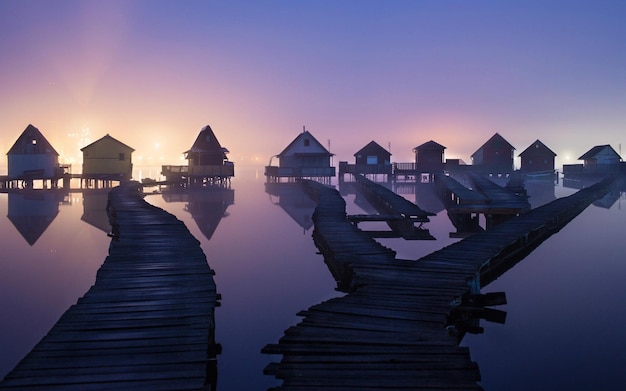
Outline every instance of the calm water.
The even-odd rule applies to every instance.
[[[505,291],[509,303],[499,308],[508,312],[505,325],[482,322],[484,334],[466,336],[462,343],[470,347],[472,358],[479,364],[485,389],[492,390],[616,389],[626,383],[622,368],[626,360],[626,318],[620,305],[626,301],[625,273],[626,241],[619,228],[626,227],[626,197],[618,192],[597,205],[592,205],[560,232],[552,237],[514,268],[485,288],[484,292]],[[223,298],[216,312],[216,339],[224,348],[218,359],[218,390],[264,389],[280,383],[273,378],[262,374],[263,367],[281,357],[260,354],[263,345],[277,342],[285,330],[299,321],[296,313],[340,293],[335,291],[335,283],[312,242],[312,225],[310,217],[315,205],[294,186],[266,186],[261,167],[239,167],[230,191],[207,195],[202,193],[183,194],[171,193],[147,195],[147,201],[177,215],[201,242],[209,264],[216,271],[215,282]],[[0,377],[4,376],[50,328],[64,311],[94,283],[96,271],[106,257],[109,240],[105,210],[106,194],[79,193],[61,194],[49,193],[28,199],[16,194],[0,194],[0,307],[4,313],[0,327]],[[441,205],[426,186],[418,187],[417,194],[409,186],[396,189],[410,200],[437,214],[426,226],[437,240],[428,241],[380,240],[384,244],[395,249],[401,258],[416,259],[457,240],[449,237],[455,230]],[[575,191],[560,186],[528,184],[533,203],[540,204]],[[348,213],[370,212],[370,207],[346,185],[341,190],[348,203]],[[384,225],[371,223],[360,228],[384,229]],[[145,170],[137,176],[155,177],[154,171]]]

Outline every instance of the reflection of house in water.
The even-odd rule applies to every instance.
[[[25,192],[14,192],[8,193],[8,218],[25,240],[32,246],[36,242],[49,226],[56,217],[59,211],[59,203],[63,201],[63,195],[57,191],[36,190]]]
[[[177,188],[163,192],[163,199],[167,202],[186,202],[184,210],[190,213],[203,235],[210,240],[218,226],[222,218],[228,216],[227,207],[234,203],[234,190],[232,189],[217,185],[201,187]]]
[[[524,186],[528,195],[528,200],[530,204],[532,209],[536,208],[543,205],[555,200],[556,199],[555,190],[555,184],[552,179],[548,180],[532,180],[528,178],[524,181]]]
[[[81,216],[81,220],[97,228],[106,233],[110,232],[111,228],[108,215],[107,214],[106,209],[109,191],[107,190],[100,191],[83,191],[83,215]]]
[[[415,183],[416,190],[415,191],[416,197],[415,203],[422,208],[431,212],[437,214],[445,209],[445,205],[444,204],[441,196],[438,191],[439,185],[433,182],[427,183]]]
[[[271,200],[273,203],[279,206],[306,232],[313,226],[312,216],[317,204],[314,200],[312,200],[306,192],[302,184],[298,183],[273,183],[269,182],[265,184],[265,190],[271,197],[278,197],[278,201]]]

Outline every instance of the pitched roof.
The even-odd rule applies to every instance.
[[[38,129],[31,124],[29,124],[16,141],[7,153],[7,155],[16,154],[53,154],[57,156],[59,155],[49,142]],[[37,146],[37,148],[33,148],[33,144]]]
[[[203,128],[202,128],[196,139],[194,143],[190,149],[184,152],[184,154],[193,153],[221,153],[225,154],[229,152],[227,149],[222,147],[216,137],[210,126],[207,125]]]
[[[290,150],[295,149],[300,141],[309,140],[313,143],[312,147],[316,147],[317,151],[313,151],[306,154],[315,155],[325,155],[332,156],[333,154],[328,151],[308,130],[305,130],[297,136],[281,153],[277,155],[279,158],[287,154]]]
[[[384,153],[390,156],[391,156],[391,153],[374,141],[372,139],[372,141],[355,153],[354,156],[357,156],[366,152],[371,151],[376,151]]]
[[[136,150],[129,146],[114,138],[108,134],[106,134],[106,135],[99,139],[87,145],[80,149],[82,152],[86,149],[88,149],[94,145],[101,142],[105,140],[109,140],[122,146],[128,149],[132,152]]]
[[[441,150],[446,149],[446,147],[432,140],[422,144],[421,145],[414,148],[413,151],[420,150]]]
[[[498,133],[496,133],[488,140],[477,150],[471,155],[472,157],[475,155],[482,149],[486,146],[490,144],[504,144],[514,150],[515,148],[505,139]]]
[[[529,152],[534,148],[539,148],[544,150],[548,152],[554,156],[558,155],[554,152],[544,144],[538,139],[534,142],[517,156],[521,156],[524,155]]]
[[[606,144],[607,145],[601,145],[595,146],[577,159],[580,160],[584,160],[596,158],[594,157],[607,148],[609,148],[612,153],[619,157],[619,155],[610,145]]]

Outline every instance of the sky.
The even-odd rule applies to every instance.
[[[265,165],[305,128],[335,155],[333,160],[354,162],[354,153],[373,140],[391,151],[393,162],[412,162],[413,148],[431,139],[447,147],[445,156],[471,162],[470,155],[497,131],[515,147],[517,155],[538,139],[557,153],[557,165],[581,162],[576,159],[594,145],[609,144],[620,153],[626,131],[626,3],[622,1],[456,1],[436,0],[194,1],[130,0],[85,1],[2,0],[0,4],[0,145],[6,153],[29,123],[35,125],[61,154],[61,162],[81,165],[80,148],[108,134],[134,148],[134,165],[185,164],[182,157],[203,127],[209,124],[234,163]],[[6,173],[6,159],[1,159],[0,174]]]

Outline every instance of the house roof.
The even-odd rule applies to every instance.
[[[510,149],[514,150],[515,148],[506,140],[498,133],[496,133],[477,150],[471,155],[472,157],[478,153],[481,150],[490,144],[496,144],[503,145],[501,144],[507,145]]]
[[[621,158],[619,154],[609,145],[608,144],[606,145],[601,145],[595,146],[578,158],[578,160],[582,160],[593,159],[594,158],[600,153],[608,148],[609,149],[609,153],[613,154],[619,158]]]
[[[225,154],[229,152],[227,149],[221,146],[214,133],[209,125],[207,125],[203,128],[202,128],[196,139],[194,143],[190,149],[184,152],[184,154],[193,153]]]
[[[538,139],[534,142],[517,156],[521,156],[520,157],[531,151],[534,148],[539,148],[546,151],[554,156],[558,155],[554,152],[539,140]]]
[[[414,148],[413,151],[424,150],[442,150],[446,149],[446,147],[432,140],[422,144],[421,145]]]
[[[16,141],[7,153],[7,155],[20,154],[52,154],[59,156],[57,152],[39,130],[31,124],[29,124]],[[37,144],[38,148],[34,149],[32,147],[33,144]]]
[[[108,134],[106,134],[106,135],[99,139],[87,145],[80,149],[82,152],[86,149],[88,149],[97,144],[100,143],[105,140],[109,140],[114,142],[125,148],[129,149],[132,152],[136,151],[131,147],[125,144],[114,138]]]
[[[375,151],[377,153],[382,153],[391,156],[391,153],[374,141],[370,141],[369,143],[354,154],[354,156],[357,156],[364,153],[371,153],[371,151]]]
[[[309,131],[305,130],[297,136],[281,153],[277,155],[279,158],[283,156],[288,155],[290,151],[294,151],[293,154],[319,155],[326,156],[332,156],[333,154],[328,151]],[[302,152],[297,152],[298,147],[301,141],[304,145],[304,140],[309,139],[312,143],[310,151]]]

